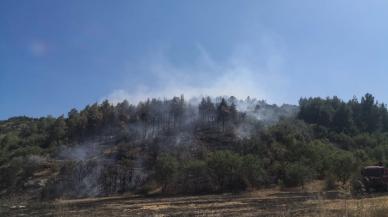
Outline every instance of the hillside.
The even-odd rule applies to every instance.
[[[277,185],[285,187],[302,186],[313,180],[319,179],[324,180],[328,188],[334,188],[338,185],[345,184],[359,173],[359,167],[381,161],[385,163],[385,156],[388,152],[388,113],[384,104],[379,104],[372,95],[367,94],[359,100],[355,99],[345,102],[338,98],[302,98],[298,106],[288,105],[270,105],[263,101],[248,98],[242,101],[233,97],[204,98],[196,102],[192,100],[186,101],[182,96],[167,100],[150,99],[133,105],[126,101],[113,105],[106,101],[87,106],[81,110],[72,109],[66,116],[34,118],[24,117],[14,117],[0,122],[0,192],[2,196],[28,193],[30,197],[42,199],[103,196],[128,192],[144,194],[195,194],[240,191]]]

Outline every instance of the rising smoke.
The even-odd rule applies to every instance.
[[[282,74],[283,60],[283,48],[273,41],[266,38],[261,38],[258,43],[249,43],[249,46],[245,45],[237,46],[234,50],[231,55],[221,60],[213,58],[211,54],[203,47],[199,45],[197,55],[190,64],[179,64],[173,63],[168,53],[165,49],[156,51],[155,54],[148,58],[146,62],[137,67],[128,66],[125,70],[128,74],[128,80],[133,80],[133,76],[139,71],[148,75],[147,79],[139,83],[131,83],[130,88],[125,87],[115,90],[107,96],[103,98],[115,103],[123,101],[125,99],[132,103],[137,103],[148,98],[155,98],[166,99],[183,94],[188,99],[206,96],[210,96],[214,98],[218,96],[234,96],[240,99],[244,99],[249,96],[254,98],[271,100],[275,102],[289,102],[289,100],[284,98],[280,93],[286,93],[285,89],[287,83]]]
[[[224,61],[215,61],[205,49],[199,46],[199,54],[194,61],[194,65],[173,65],[165,55],[160,55],[156,60],[147,62],[145,69],[154,78],[148,80],[146,84],[137,84],[134,88],[128,89],[124,88],[116,90],[100,101],[107,99],[115,106],[125,100],[138,107],[149,100],[153,106],[147,107],[153,116],[145,121],[137,121],[126,124],[124,133],[127,138],[125,144],[131,146],[131,148],[149,150],[161,153],[166,152],[178,152],[186,154],[185,158],[190,158],[196,151],[202,142],[199,133],[195,132],[198,124],[201,120],[201,116],[198,111],[198,107],[203,97],[209,96],[217,107],[223,97],[227,100],[229,105],[235,105],[240,117],[244,120],[230,128],[235,136],[240,139],[249,138],[256,129],[258,124],[264,126],[276,123],[280,118],[293,116],[297,111],[297,107],[290,105],[272,105],[261,99],[276,98],[274,88],[283,87],[284,81],[279,74],[283,60],[274,47],[264,49],[264,51],[258,53],[254,50],[246,47],[239,48],[235,55],[232,55]],[[77,162],[75,167],[71,167],[70,172],[76,181],[73,185],[82,186],[83,190],[73,189],[77,196],[92,196],[121,191],[124,185],[132,189],[142,184],[153,171],[147,170],[147,162],[151,160],[141,151],[131,159],[132,164],[130,168],[115,166],[114,162],[123,154],[117,148],[121,144],[116,134],[112,133],[91,138],[71,146],[65,146],[58,155],[60,159]],[[173,97],[182,95],[186,99],[182,116],[177,121],[171,114]],[[215,114],[212,113],[211,121],[206,123],[210,128],[214,128],[216,120]],[[114,181],[109,178],[113,174],[106,175],[107,171],[116,175]],[[112,151],[115,155],[106,155]],[[175,126],[178,121],[180,126]],[[65,182],[58,185],[66,185]],[[127,146],[124,150],[129,150]],[[267,58],[257,60],[263,57]]]

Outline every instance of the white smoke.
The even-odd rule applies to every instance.
[[[90,160],[100,154],[101,150],[100,151],[100,146],[95,142],[86,142],[81,144],[70,147],[65,146],[61,147],[61,149],[59,153],[59,158],[67,160],[82,161]]]
[[[249,96],[261,99],[279,100],[278,94],[285,86],[285,81],[281,75],[282,67],[284,61],[280,51],[274,46],[265,45],[254,48],[247,46],[241,46],[231,55],[223,61],[216,61],[207,50],[200,46],[198,47],[199,53],[190,64],[182,65],[173,64],[168,55],[160,51],[158,57],[151,58],[144,65],[142,71],[151,74],[152,78],[143,83],[139,83],[134,87],[117,89],[104,98],[114,103],[122,101],[125,99],[131,103],[135,103],[150,98],[170,98],[183,94],[188,100],[194,97],[209,96],[213,97],[220,96],[234,96],[238,98],[243,99]],[[135,76],[133,71],[129,69],[128,77]]]

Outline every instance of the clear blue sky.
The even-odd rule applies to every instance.
[[[374,94],[380,101],[388,102],[388,23],[388,1],[382,0],[367,1],[363,0],[302,1],[296,0],[247,1],[243,0],[196,0],[156,1],[140,0],[136,1],[60,0],[1,0],[0,5],[0,120],[19,115],[37,116],[66,114],[71,108],[82,108],[87,104],[100,101],[104,99],[119,100],[126,98],[133,102],[143,97],[171,95],[183,93],[188,96],[199,94],[221,95],[235,92],[240,97],[247,95],[261,97],[275,103],[297,103],[300,96],[329,96],[336,95],[347,100],[355,95],[360,96],[367,92]]]

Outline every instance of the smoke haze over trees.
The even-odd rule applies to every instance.
[[[114,105],[106,101],[89,105],[79,111],[73,108],[66,116],[37,118],[15,117],[0,122],[0,193],[5,194],[20,191],[27,191],[44,198],[96,196],[128,192],[147,193],[161,188],[161,193],[187,193],[191,194],[215,192],[236,191],[254,188],[263,188],[271,185],[294,186],[301,186],[312,180],[332,178],[337,181],[345,183],[356,173],[359,167],[381,161],[386,163],[385,157],[388,153],[388,112],[385,104],[377,102],[371,94],[367,94],[359,100],[355,98],[346,102],[337,97],[300,99],[299,106],[289,105],[271,105],[261,100],[248,98],[243,100],[233,97],[203,98],[195,100],[187,100],[182,96],[166,100],[148,99],[135,105],[125,100]]]

